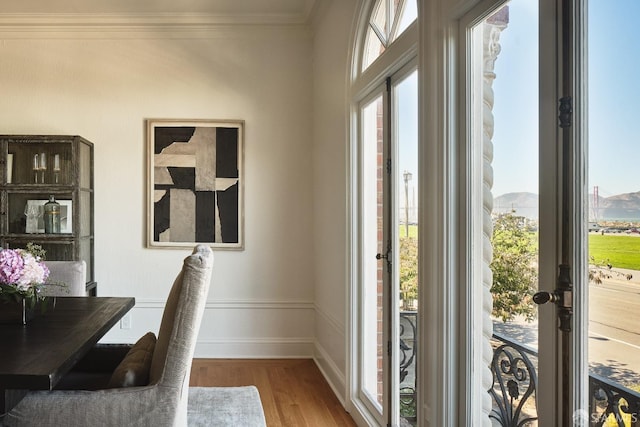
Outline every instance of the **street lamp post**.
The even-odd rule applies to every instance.
[[[412,174],[409,172],[405,170],[403,174],[404,181],[405,187],[405,236],[409,238],[409,213],[408,192],[408,183],[412,178]]]

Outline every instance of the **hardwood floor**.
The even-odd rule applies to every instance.
[[[268,427],[287,426],[295,427],[312,426],[324,427],[337,426],[356,426],[349,414],[345,411],[312,359],[271,359],[265,360],[243,359],[193,359],[190,386],[234,386],[255,385],[259,391]]]

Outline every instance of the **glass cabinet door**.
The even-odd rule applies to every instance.
[[[73,183],[73,171],[72,164],[73,146],[71,142],[44,142],[15,141],[7,143],[6,180],[7,184],[69,185]]]
[[[60,233],[56,234],[72,234],[74,229],[73,220],[73,205],[71,193],[53,194],[50,192],[19,192],[7,191],[7,197],[8,207],[7,211],[8,217],[8,234],[40,234],[45,233],[44,218],[44,205],[49,201],[49,197],[53,195],[56,202],[60,204]]]

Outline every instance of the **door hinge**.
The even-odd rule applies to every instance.
[[[390,356],[391,356],[392,346],[391,348],[391,343],[389,340],[387,343],[387,355]]]
[[[391,168],[392,168],[391,164],[391,160],[389,157],[386,162],[386,168],[387,174],[391,175]]]
[[[572,104],[572,96],[566,96],[559,99],[559,126],[562,128],[570,127],[572,124],[572,115],[573,111]]]
[[[377,253],[376,255],[376,259],[379,260],[383,259],[386,260],[387,268],[389,273],[391,270],[391,263],[392,265],[391,258],[391,251],[392,253],[391,243],[389,239],[387,242],[387,246],[386,251],[383,255],[383,253]]]

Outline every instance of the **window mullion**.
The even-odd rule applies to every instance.
[[[390,28],[389,39],[391,41],[396,39],[397,33],[406,3],[406,0],[398,0],[398,6],[391,20],[392,24]]]
[[[387,38],[388,44],[384,46],[386,47],[391,42],[392,38],[392,34],[391,29],[392,31],[393,17],[391,16],[392,6],[392,2],[395,0],[388,0],[385,2],[386,12],[385,16],[386,20],[386,29],[385,34]]]
[[[376,35],[382,44],[385,48],[388,46],[388,41],[385,34],[383,33],[375,23],[376,22],[370,22],[370,27],[372,30]]]

